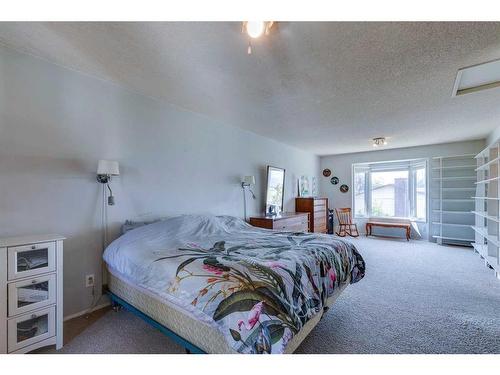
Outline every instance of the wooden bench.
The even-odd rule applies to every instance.
[[[372,228],[375,227],[396,228],[398,228],[405,229],[406,233],[405,231],[407,241],[411,240],[410,239],[411,228],[411,224],[409,223],[395,222],[380,222],[370,221],[366,223],[366,236],[373,235],[372,232]]]

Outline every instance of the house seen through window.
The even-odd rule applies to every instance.
[[[414,160],[353,164],[353,195],[354,213],[356,217],[386,217],[407,218],[422,221],[426,220],[427,197],[426,180],[426,159],[416,159]]]

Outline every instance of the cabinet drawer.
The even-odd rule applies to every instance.
[[[43,275],[45,276],[34,277],[30,279],[14,282],[8,284],[8,313],[9,317],[24,313],[50,305],[55,303],[56,297],[56,274]]]
[[[41,274],[51,272],[55,270],[55,242],[47,242],[45,243],[41,243],[29,245],[10,247],[7,249],[8,255],[8,279],[12,280]]]
[[[55,335],[55,306],[39,310],[14,318],[9,319],[7,324],[8,330],[8,352],[12,352],[27,346],[51,337]]]

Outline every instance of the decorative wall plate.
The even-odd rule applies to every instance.
[[[331,174],[331,170],[327,168],[322,171],[324,172],[322,172],[324,177],[329,177]]]
[[[349,189],[350,188],[346,185],[344,184],[340,186],[340,191],[343,193],[347,193]]]
[[[330,179],[331,184],[336,185],[339,183],[339,178],[335,176]]]

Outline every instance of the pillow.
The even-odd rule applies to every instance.
[[[157,220],[147,221],[142,221],[144,222],[127,220],[126,221],[122,226],[121,229],[121,233],[122,235],[129,231],[137,228],[143,226],[154,223],[160,221],[160,219],[155,219]]]

